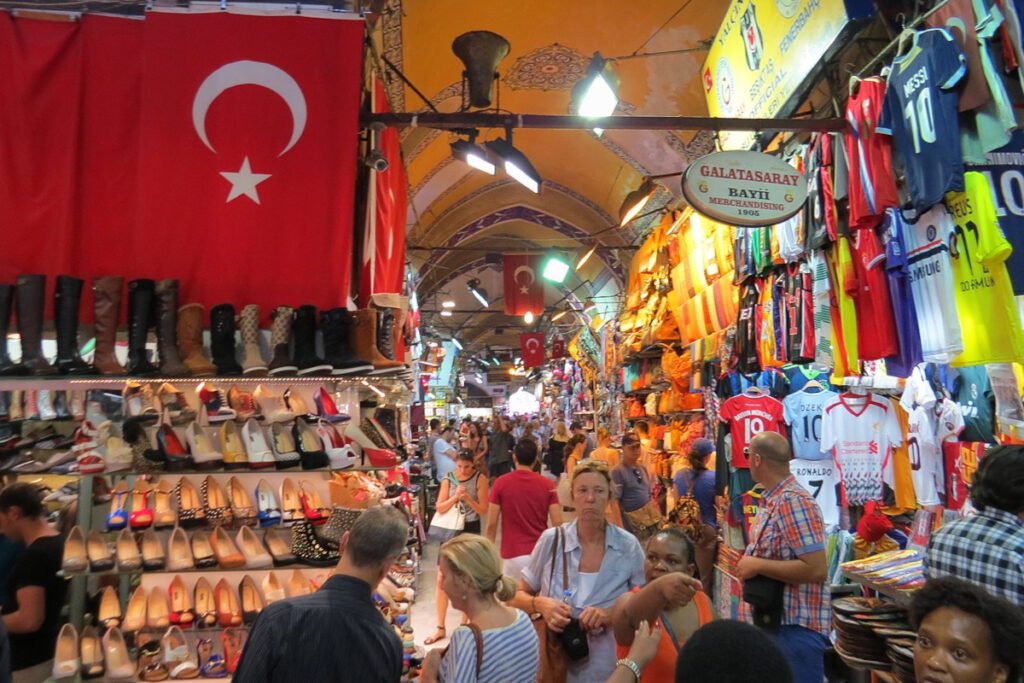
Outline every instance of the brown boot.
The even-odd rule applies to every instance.
[[[176,342],[178,302],[178,281],[173,279],[160,280],[156,285],[157,307],[157,343],[160,371],[163,375],[172,377],[187,376],[191,374],[188,367],[181,360]]]
[[[196,376],[211,376],[216,374],[217,368],[204,355],[203,339],[202,335],[204,311],[201,304],[195,303],[183,306],[178,310],[177,331],[177,342],[179,354],[185,366]]]
[[[400,371],[402,364],[386,357],[379,350],[377,340],[378,321],[377,317],[378,311],[372,308],[358,310],[355,315],[356,323],[353,329],[352,345],[358,358],[365,359],[374,365],[374,374],[385,374]]]
[[[95,351],[93,364],[102,375],[126,375],[126,369],[118,362],[115,351],[116,337],[120,306],[123,296],[124,280],[121,276],[93,277],[94,313],[94,321]]]

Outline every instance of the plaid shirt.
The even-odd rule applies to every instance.
[[[746,549],[746,555],[773,560],[793,560],[807,554],[825,549],[824,523],[820,509],[814,499],[793,477],[789,476],[763,496],[759,511],[751,527],[750,538],[754,540]],[[785,587],[783,624],[800,626],[828,635],[831,624],[830,604],[825,582],[790,584]]]
[[[925,560],[926,575],[930,578],[953,576],[980,585],[996,596],[1003,597],[1024,608],[1024,523],[1019,516],[1006,511],[989,508],[973,516],[946,524],[932,535],[929,542]]]

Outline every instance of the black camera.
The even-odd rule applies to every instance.
[[[589,656],[589,645],[586,633],[581,626],[578,618],[572,618],[562,632],[558,635],[558,639],[567,657],[573,661],[578,661]]]

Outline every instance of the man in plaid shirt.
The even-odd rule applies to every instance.
[[[760,575],[785,583],[781,626],[766,629],[785,654],[797,683],[819,683],[824,680],[824,654],[829,645],[830,607],[826,582],[827,568],[823,517],[815,499],[797,482],[790,472],[791,449],[785,437],[774,432],[761,432],[750,441],[748,453],[752,478],[765,487],[759,512],[752,525],[750,535],[751,542],[737,566],[738,577],[745,581]]]
[[[926,573],[929,578],[952,576],[980,585],[996,596],[1005,598],[1024,608],[1024,446],[998,446],[981,459],[971,487],[971,502],[979,512],[975,515],[949,523],[933,534],[929,542],[925,561]]]

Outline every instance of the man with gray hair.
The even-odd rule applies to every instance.
[[[250,683],[269,681],[315,683],[322,681],[362,683],[396,683],[402,676],[403,650],[401,641],[373,603],[372,594],[406,546],[409,520],[393,506],[370,508],[361,515],[350,531],[345,533],[340,542],[341,558],[334,573],[316,593],[276,602],[266,607],[256,620],[233,679],[237,682]]]

